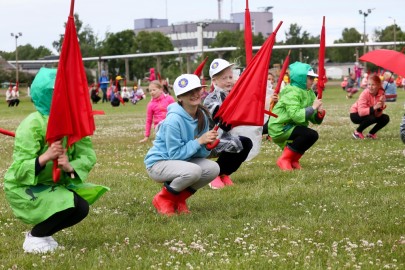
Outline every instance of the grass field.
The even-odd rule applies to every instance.
[[[146,102],[113,108],[108,104],[94,104],[94,110],[105,110],[106,116],[95,116],[97,129],[92,139],[98,160],[88,181],[109,186],[111,190],[92,206],[88,217],[82,223],[53,235],[62,247],[55,253],[43,255],[24,254],[22,247],[24,232],[31,228],[15,219],[5,199],[4,192],[0,192],[0,269],[405,269],[405,158],[402,152],[405,147],[399,137],[399,125],[404,113],[405,91],[399,90],[397,103],[389,103],[386,111],[392,120],[378,135],[378,140],[354,140],[351,135],[355,127],[349,120],[349,109],[354,100],[347,100],[342,89],[335,87],[324,92],[324,104],[327,114],[323,125],[314,127],[319,133],[320,139],[302,158],[302,171],[281,172],[274,163],[281,152],[272,142],[263,141],[261,152],[254,160],[245,163],[232,177],[236,185],[219,190],[202,189],[188,201],[192,214],[170,217],[158,216],[151,203],[153,196],[160,190],[160,186],[148,178],[142,160],[151,144],[137,144],[143,136]],[[1,89],[0,128],[14,131],[20,123],[34,108],[29,99],[24,97],[18,108],[8,108]],[[0,134],[0,175],[2,179],[12,160],[13,138]]]

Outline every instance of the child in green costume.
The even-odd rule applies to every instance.
[[[310,122],[314,124],[321,124],[325,115],[325,111],[322,107],[322,101],[316,97],[311,87],[315,78],[319,76],[314,73],[310,65],[299,62],[295,62],[289,66],[291,82],[280,93],[279,99],[273,110],[274,114],[278,115],[278,118],[270,117],[268,128],[269,134],[274,142],[283,149],[283,154],[277,161],[277,166],[284,170],[302,169],[299,161],[302,156],[318,139],[318,132],[308,127]]]
[[[14,151],[12,164],[6,173],[4,187],[6,197],[16,217],[28,224],[34,225],[31,231],[27,233],[23,246],[24,251],[30,253],[43,253],[55,250],[58,246],[52,235],[65,228],[70,227],[78,223],[86,217],[89,211],[89,205],[98,199],[109,188],[84,182],[87,178],[96,161],[96,156],[90,138],[86,137],[75,143],[68,149],[64,149],[62,141],[58,141],[49,145],[46,142],[45,138],[56,74],[56,69],[41,68],[32,83],[31,92],[32,100],[37,110],[22,121],[16,131]],[[54,183],[52,179],[52,167],[54,158],[58,160],[62,173],[58,182]]]

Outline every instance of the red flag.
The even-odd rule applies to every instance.
[[[317,85],[318,95],[318,99],[322,99],[322,94],[325,87],[326,80],[326,76],[324,64],[325,60],[325,16],[323,16],[323,21],[320,38],[320,43],[318,61],[318,80]]]
[[[248,5],[248,0],[246,0],[245,17],[245,27],[244,31],[245,43],[246,66],[249,64],[252,59],[252,54],[253,56],[252,49],[252,35],[251,22],[250,13]]]
[[[280,71],[279,79],[278,79],[276,87],[274,91],[274,94],[279,94],[281,86],[281,84],[283,80],[283,78],[289,65],[290,55],[291,50],[290,49],[284,61],[281,72]],[[274,101],[272,101],[270,105],[269,112],[268,110],[269,114],[270,114],[275,104],[274,105]],[[268,112],[266,111],[265,111],[266,113]]]
[[[276,34],[282,23],[280,22],[275,31],[270,35],[244,71],[238,80],[218,111],[215,117],[220,119],[223,124],[230,125],[233,127],[243,125],[262,126],[264,118],[264,111],[268,70],[273,46],[274,46]]]
[[[74,0],[71,0],[70,12],[66,26],[55,82],[55,86],[51,106],[46,136],[46,142],[52,143],[66,136],[68,147],[82,138],[93,134],[95,127],[94,121],[88,88],[88,84],[81,55],[73,14],[74,6]],[[54,171],[54,182],[58,181],[56,172]],[[57,167],[57,161],[54,160],[54,169]]]
[[[276,87],[274,91],[275,94],[279,94],[281,86],[281,84],[283,80],[284,76],[289,65],[290,56],[291,50],[289,50],[288,54],[285,59],[283,64],[282,69],[280,73],[279,79],[277,83]]]
[[[204,66],[208,59],[208,55],[199,65],[194,72],[194,74],[198,76],[199,77],[201,76]]]

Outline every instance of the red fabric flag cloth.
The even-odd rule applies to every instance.
[[[323,16],[323,21],[320,38],[320,43],[318,61],[318,80],[317,85],[318,95],[318,99],[322,99],[323,90],[325,89],[325,84],[327,80],[326,78],[326,74],[324,65],[325,61],[325,16]]]
[[[276,34],[282,23],[280,22],[275,31],[270,35],[244,71],[236,83],[218,111],[215,118],[219,118],[222,123],[233,127],[241,125],[262,126],[264,119],[264,111],[268,70],[273,46],[274,46]]]
[[[194,72],[194,74],[198,76],[199,77],[201,76],[202,72],[206,62],[207,62],[208,58],[208,55],[199,65]]]
[[[245,21],[244,23],[245,27],[244,32],[245,44],[246,66],[249,64],[252,59],[253,55],[252,48],[253,44],[252,39],[252,33],[251,22],[250,13],[248,5],[248,0],[246,0],[245,17]]]
[[[86,75],[83,64],[82,56],[76,32],[76,28],[73,15],[74,5],[74,0],[71,0],[70,12],[65,31],[55,82],[55,88],[53,93],[51,111],[50,109],[46,139],[48,143],[52,143],[67,136],[67,146],[69,146],[86,136],[93,135],[95,128],[94,120],[91,106]]]

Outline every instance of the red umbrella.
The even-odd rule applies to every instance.
[[[56,75],[54,92],[53,94],[46,136],[46,141],[50,144],[67,136],[67,148],[82,138],[93,134],[95,127],[88,89],[88,85],[81,54],[73,16],[74,6],[74,0],[71,0],[70,12],[66,26],[65,33]],[[58,182],[61,171],[57,168],[58,164],[56,159],[54,161],[53,181]]]
[[[289,65],[290,56],[291,50],[289,50],[288,54],[285,59],[282,67],[276,87],[274,91],[274,94],[279,94],[281,86],[281,84],[283,80],[283,78]],[[274,101],[272,101],[270,105],[269,111],[265,111],[265,113],[270,114],[275,104],[274,105]]]
[[[246,61],[246,65],[248,65],[252,59],[252,54],[253,56],[252,49],[252,43],[253,45],[252,38],[252,34],[251,23],[250,12],[248,6],[248,0],[246,0],[245,17],[245,27],[244,31],[245,43],[245,49]]]
[[[318,96],[317,94],[318,99],[322,99],[322,94],[325,87],[326,79],[326,74],[324,65],[325,59],[325,16],[323,16],[323,21],[320,38],[320,43],[318,61],[318,80],[317,84]]]
[[[360,57],[359,60],[371,63],[397,74],[405,77],[405,54],[393,50],[383,49],[378,49],[369,52]]]
[[[199,65],[194,72],[194,74],[198,76],[199,77],[201,76],[204,66],[208,59],[208,55]]]

